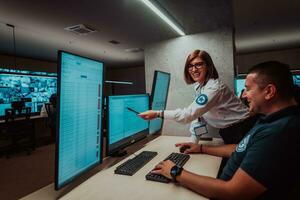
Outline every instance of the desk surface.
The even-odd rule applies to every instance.
[[[174,146],[175,143],[180,142],[189,141],[188,137],[165,136],[161,136],[146,144],[147,145],[136,153],[137,154],[143,150],[157,151],[158,155],[132,176],[118,175],[114,174],[114,171],[117,166],[134,156],[132,155],[108,169],[104,169],[84,182],[62,197],[61,200],[93,200],[100,199],[111,200],[115,199],[117,200],[127,198],[131,200],[138,200],[155,199],[166,200],[187,199],[191,200],[196,199],[207,199],[181,186],[176,185],[172,183],[167,184],[158,182],[148,181],[145,179],[145,175],[159,162],[167,157],[171,152],[178,152],[178,148]],[[184,168],[194,173],[214,177],[216,177],[218,172],[219,166],[221,162],[221,158],[200,154],[193,154],[186,164],[185,163]],[[53,184],[50,185],[27,196],[22,200],[49,199],[56,199]],[[215,139],[211,142],[202,142],[205,143],[221,143],[221,139]]]

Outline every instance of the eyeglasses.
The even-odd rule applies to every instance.
[[[199,62],[194,64],[189,64],[188,66],[188,70],[191,71],[192,71],[194,67],[197,69],[201,69],[205,67],[205,63],[203,62]]]

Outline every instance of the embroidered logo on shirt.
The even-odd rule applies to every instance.
[[[208,99],[207,95],[203,94],[201,94],[201,96],[200,94],[196,100],[196,103],[200,105],[205,105],[207,103]]]
[[[250,135],[247,136],[240,142],[236,148],[236,151],[239,152],[243,152],[246,148],[249,141]]]

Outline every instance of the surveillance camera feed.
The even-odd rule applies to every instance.
[[[56,73],[38,72],[27,71],[23,70],[5,69],[0,68],[0,117],[3,117],[5,113],[5,109],[11,108],[13,102],[19,101],[23,101],[26,107],[31,107],[31,113],[39,113],[44,103],[49,102],[49,99],[52,94],[56,93],[57,85],[57,77]]]

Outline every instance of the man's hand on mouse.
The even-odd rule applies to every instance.
[[[180,147],[180,150],[184,152],[181,153],[191,154],[192,153],[200,153],[200,145],[198,144],[193,143],[189,142],[185,142],[187,143],[179,143],[175,144],[176,147]]]

